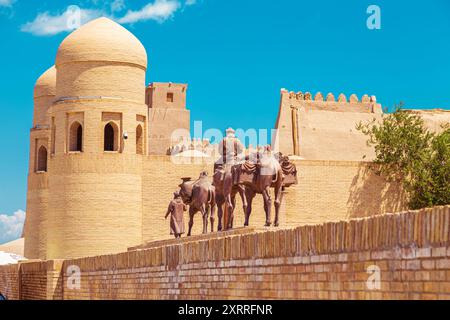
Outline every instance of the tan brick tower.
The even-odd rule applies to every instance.
[[[44,186],[48,184],[48,203],[29,191],[27,212],[35,221],[45,210],[42,205],[47,205],[46,226],[39,228],[41,232],[46,233],[45,248],[37,253],[36,240],[31,237],[25,246],[29,256],[49,259],[77,257],[124,251],[130,246],[142,243],[142,158],[147,152],[147,107],[145,103],[145,74],[147,66],[147,56],[144,48],[137,38],[121,26],[106,18],[100,18],[83,26],[68,36],[59,47],[56,59],[56,90],[54,100],[47,113],[49,127],[46,132],[49,138],[47,143],[48,165],[40,183]],[[36,229],[35,222],[31,222],[31,228]],[[35,175],[34,170],[30,167],[31,176]],[[32,143],[36,137],[32,132]]]
[[[27,201],[27,221],[24,232],[25,236],[25,256],[32,259],[45,256],[46,244],[46,227],[48,203],[48,176],[47,169],[48,149],[51,130],[50,129],[50,123],[47,111],[53,102],[55,96],[56,86],[56,70],[53,65],[37,80],[34,90],[34,108],[33,127],[30,132],[30,150]]]

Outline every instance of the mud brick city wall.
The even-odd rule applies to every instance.
[[[295,161],[298,172],[298,184],[286,189],[280,215],[280,222],[282,227],[293,227],[309,224],[318,224],[330,221],[337,221],[346,220],[358,217],[365,217],[404,210],[405,206],[404,196],[397,184],[388,184],[383,178],[376,175],[369,169],[369,164],[364,162],[348,161],[304,161]],[[202,170],[208,171],[211,177],[213,163],[205,163],[195,159],[199,163],[181,164],[173,164],[168,156],[151,156],[144,162],[143,191],[143,241],[148,241],[166,239],[170,238],[168,221],[164,220],[164,215],[173,193],[181,182],[181,177],[188,177],[197,178]],[[257,194],[253,204],[253,211],[250,221],[250,226],[261,227],[265,225],[262,196]],[[235,213],[235,227],[243,227],[244,219],[241,198],[237,196],[237,207]],[[201,234],[202,222],[200,212],[195,216],[193,234]],[[275,213],[272,208],[272,222]]]
[[[94,256],[107,253],[119,253],[144,242],[171,238],[169,230],[169,221],[163,219],[168,206],[183,177],[197,178],[201,171],[207,170],[212,176],[213,163],[200,159],[186,159],[194,162],[181,164],[175,162],[168,156],[143,156],[132,154],[98,154],[86,153],[71,153],[69,157],[55,155],[50,158],[49,165],[50,170],[47,174],[35,173],[30,175],[27,208],[31,208],[25,227],[25,256],[31,259],[39,258],[44,260],[60,258]],[[303,161],[295,161],[298,171],[298,184],[286,189],[280,215],[280,226],[284,228],[364,217],[404,210],[402,195],[397,185],[388,183],[369,169],[369,163],[345,161]],[[251,227],[262,227],[266,223],[261,194],[257,195],[253,204],[253,211],[250,221]],[[238,195],[235,216],[235,227],[243,226],[244,216],[241,199]],[[196,213],[193,234],[200,234],[202,229],[202,216]],[[274,219],[274,209],[272,205],[272,222]],[[217,230],[218,218],[213,229]],[[53,186],[54,190],[50,192],[49,186]],[[186,213],[186,226],[189,218]]]
[[[142,187],[143,185],[142,198],[143,208],[142,235],[143,241],[167,239],[174,236],[170,236],[169,220],[165,220],[164,217],[168,207],[169,202],[173,199],[173,192],[179,190],[179,184],[182,182],[181,177],[190,177],[194,179],[198,178],[202,171],[208,171],[211,178],[213,165],[212,163],[207,163],[198,159],[192,159],[192,161],[198,161],[198,163],[181,163],[177,164],[172,162],[170,157],[166,156],[150,156],[144,162]],[[200,234],[202,231],[202,221],[201,214],[197,212],[193,234]],[[188,218],[187,213],[185,216],[185,225],[187,229]],[[190,158],[185,161],[191,161]]]
[[[303,226],[292,229],[246,233],[185,243],[167,245],[117,254],[61,261],[31,262],[20,265],[18,287],[22,298],[98,299],[450,299],[450,206],[448,206],[339,222],[334,222],[318,225]],[[66,285],[72,275],[66,272],[72,266],[80,267],[81,280],[79,289],[71,289]],[[377,268],[380,272],[380,287],[372,290],[367,286],[368,268]],[[11,272],[10,267],[0,267],[0,279],[5,280],[5,273]],[[46,287],[41,279],[46,275],[49,280]],[[3,293],[5,283],[1,281],[0,289]],[[58,273],[61,279],[56,280]]]
[[[61,274],[60,272],[62,264],[62,260],[49,260],[51,261],[28,262],[20,264],[19,270],[18,268],[20,284],[20,299],[29,300],[56,299],[62,299],[62,288],[61,290],[62,282]]]
[[[82,271],[81,290],[64,290],[64,299],[236,299],[433,299],[437,298],[450,299],[450,247],[449,243],[450,207],[441,207],[433,209],[354,220],[347,222],[329,223],[321,225],[299,227],[294,229],[253,233],[178,245],[167,246],[115,255],[65,261],[63,270],[70,265],[78,265]],[[381,270],[381,290],[369,290],[366,284],[368,278],[367,267],[375,265]]]
[[[18,270],[19,266],[17,265],[7,265],[3,266],[0,266],[0,292],[9,299],[15,300],[19,299],[19,274]]]

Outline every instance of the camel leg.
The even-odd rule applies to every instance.
[[[240,195],[241,200],[243,205],[243,209],[244,215],[246,214],[248,205],[246,195],[245,193],[246,191],[245,187],[241,185],[238,186],[238,191]]]
[[[270,195],[270,191],[269,187],[266,187],[262,193],[264,201],[264,207],[266,215],[266,221],[265,226],[268,227],[271,225],[271,209],[272,201]]]
[[[218,213],[218,231],[222,231],[223,227],[222,225],[223,219],[223,210],[224,200],[222,196],[220,196],[216,198],[216,202]]]
[[[206,234],[207,232],[208,222],[208,218],[209,206],[207,205],[202,205],[200,210],[202,215],[203,221],[203,234]]]
[[[224,228],[227,230],[230,229],[231,224],[230,220],[233,210],[232,198],[233,186],[232,177],[231,172],[226,172],[224,177],[223,184],[223,192],[225,203],[226,210],[225,211]]]
[[[245,221],[244,225],[245,227],[249,226],[249,220],[252,210],[252,203],[255,196],[255,193],[249,189],[246,189],[245,192],[246,203],[247,205],[245,213]]]
[[[215,200],[216,202],[215,196],[215,192],[211,192],[211,197],[208,204],[210,208],[210,217],[211,233],[215,232],[214,231],[215,213]]]
[[[187,236],[190,237],[191,235],[192,228],[194,223],[194,216],[196,212],[196,210],[191,207],[189,209],[189,214],[190,218],[189,223],[189,228]]]
[[[230,229],[233,229],[234,223],[234,211],[236,207],[236,194],[233,194],[231,198],[232,205],[232,209],[230,213],[229,219],[229,223]]]
[[[214,231],[215,214],[215,210],[216,204],[215,206],[215,201],[212,201],[210,205],[210,217],[211,233],[215,232]]]
[[[227,213],[228,217],[227,221],[227,225],[225,226],[226,230],[227,230],[231,229],[232,221],[231,221],[233,213],[233,203],[232,199],[231,194],[228,194],[227,198],[226,196],[226,201],[225,205],[227,206]]]
[[[274,226],[277,227],[279,226],[279,218],[280,210],[283,197],[282,186],[281,184],[276,188],[275,189],[275,217]]]

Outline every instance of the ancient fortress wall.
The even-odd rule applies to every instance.
[[[107,252],[119,252],[125,250],[128,246],[141,243],[142,197],[141,162],[134,155],[120,154],[92,154],[84,153],[60,157],[55,157],[49,182],[49,187],[51,191],[48,214],[47,245],[47,258],[53,258],[76,257],[101,254]]]
[[[29,184],[27,199],[27,226],[25,232],[25,254],[27,258],[53,259],[94,255],[124,251],[130,246],[142,243],[142,154],[147,154],[147,126],[148,108],[145,102],[145,78],[147,59],[145,48],[134,36],[121,26],[106,18],[100,18],[87,24],[70,34],[61,44],[58,50],[55,63],[56,68],[50,68],[37,82],[35,88],[35,127],[31,130]],[[41,97],[55,97],[47,100]]]
[[[288,155],[296,155],[309,160],[371,161],[374,157],[374,150],[366,145],[367,137],[355,129],[358,122],[366,122],[375,119],[380,121],[382,113],[382,106],[376,103],[376,98],[365,95],[360,101],[356,95],[352,95],[349,100],[342,94],[337,99],[330,93],[325,99],[320,92],[313,97],[310,93],[295,93],[282,90],[278,119],[275,126],[278,132],[274,140],[274,148]]]
[[[148,154],[153,155],[166,155],[169,147],[179,142],[178,140],[173,141],[172,135],[175,130],[180,134],[176,136],[188,138],[190,135],[190,112],[186,107],[187,84],[163,83],[158,83],[154,82],[146,88],[146,102],[149,107],[149,128],[148,132],[149,148]]]
[[[369,168],[369,164],[361,162],[326,161],[302,161],[295,161],[298,172],[298,184],[286,189],[282,205],[280,221],[282,227],[295,227],[300,225],[324,223],[324,222],[346,220],[357,217],[364,217],[391,212],[397,212],[405,209],[405,202],[400,187],[395,184],[389,184],[382,178],[374,174]],[[207,170],[211,177],[213,164],[196,159],[186,159],[199,163],[185,164],[175,164],[166,156],[146,156],[143,166],[143,240],[148,241],[166,239],[170,238],[169,231],[169,222],[163,219],[173,192],[178,189],[182,177],[188,177],[197,178],[202,170]],[[263,207],[262,196],[257,195],[254,202],[252,215],[250,221],[250,227],[264,227],[265,218]],[[244,219],[242,203],[238,195],[237,206],[235,213],[235,227],[243,227]],[[196,214],[193,234],[201,233],[202,222],[200,213]],[[272,222],[274,218],[274,210],[272,210]],[[186,215],[186,227],[188,216]]]
[[[9,265],[0,266],[0,292],[10,300],[18,300],[19,298],[20,285],[19,272],[19,264]]]
[[[64,258],[63,253],[74,257],[119,252],[143,242],[170,238],[168,220],[163,219],[173,192],[178,189],[182,177],[197,178],[201,171],[207,170],[211,177],[213,164],[196,159],[187,159],[195,163],[185,164],[174,163],[169,156],[146,156],[127,154],[98,154],[85,152],[56,155],[49,157],[49,173],[32,173],[29,185],[28,206],[35,214],[28,217],[27,228],[41,226],[28,234],[28,250],[39,250],[41,258]],[[324,223],[405,210],[403,195],[398,185],[389,184],[369,170],[369,164],[361,162],[296,160],[299,184],[286,189],[282,206],[280,221],[282,227],[295,227],[300,225]],[[250,226],[259,227],[264,225],[264,218],[262,198],[259,194],[254,202]],[[235,217],[235,227],[243,226],[244,218],[241,200],[238,196]],[[202,225],[201,213],[196,213],[193,234],[200,234]],[[186,213],[185,222],[187,227],[188,217]],[[215,228],[217,231],[217,209]]]
[[[26,235],[24,251],[24,255],[31,259],[35,259],[46,256],[47,236],[47,223],[48,201],[49,197],[48,180],[47,174],[41,173],[30,172],[28,178],[27,201],[27,211],[32,212],[26,219],[26,223],[24,226],[24,234]]]
[[[32,259],[34,258],[45,257],[46,247],[46,225],[47,217],[46,213],[48,208],[48,178],[45,172],[40,172],[40,168],[42,164],[42,150],[45,150],[46,156],[48,156],[49,141],[51,136],[50,123],[48,111],[52,104],[56,93],[56,70],[53,65],[37,80],[34,89],[34,104],[33,127],[30,132],[30,147],[27,196],[27,222],[24,227],[24,234],[26,235],[24,255]]]
[[[28,209],[35,214],[29,216],[26,228],[35,231],[27,233],[27,252],[39,252],[35,256],[27,253],[29,258],[39,258],[43,259],[73,257],[119,252],[146,241],[169,239],[169,222],[163,219],[169,202],[183,177],[197,178],[201,171],[207,170],[211,177],[213,164],[195,158],[186,160],[191,163],[176,163],[168,156],[155,156],[135,155],[134,119],[124,116],[122,125],[131,136],[123,146],[123,153],[98,153],[102,148],[102,110],[114,110],[116,102],[108,101],[94,101],[98,107],[94,110],[79,109],[82,114],[80,120],[87,135],[83,143],[84,152],[67,152],[66,131],[70,122],[63,116],[72,106],[68,100],[58,107],[60,123],[56,125],[58,132],[54,154],[49,156],[47,173],[30,171],[28,197]],[[322,161],[294,160],[298,170],[298,184],[286,189],[280,219],[281,227],[292,227],[382,214],[388,212],[395,212],[405,209],[403,195],[398,185],[386,183],[383,178],[376,176],[369,168],[369,163],[352,161]],[[250,222],[251,226],[259,227],[264,225],[262,197],[258,195],[254,204],[254,210]],[[238,196],[235,226],[242,226],[244,219],[241,200]],[[194,234],[201,234],[201,216],[199,212],[195,217]],[[139,112],[130,104],[131,114]]]
[[[136,115],[146,118],[146,105],[137,103],[100,99],[75,99],[54,104],[50,109],[56,132],[47,149],[49,153],[47,172],[37,172],[33,165],[30,169],[28,199],[28,208],[31,213],[27,227],[34,231],[27,234],[26,254],[30,258],[54,258],[77,257],[108,252],[121,252],[129,246],[141,243],[142,215],[142,156],[136,153],[136,127],[140,123]],[[117,124],[118,145],[117,151],[103,152],[103,137],[104,125],[113,122]],[[83,152],[69,150],[69,133],[71,125],[77,121],[83,128]],[[129,137],[128,141],[120,138],[123,132],[127,132]],[[125,104],[127,112],[122,111]]]
[[[143,186],[142,197],[143,204],[142,235],[143,241],[158,240],[171,238],[174,236],[170,236],[169,221],[164,219],[169,203],[173,198],[173,192],[178,191],[182,176],[197,179],[202,171],[207,171],[211,177],[212,173],[213,164],[202,160],[194,158],[184,159],[185,163],[181,163],[177,164],[171,161],[171,157],[167,156],[147,156],[143,164]],[[202,222],[201,213],[196,213],[193,234],[198,234],[202,232]],[[188,227],[188,215],[186,212],[185,217],[185,226]]]
[[[450,126],[450,111],[441,109],[433,109],[431,110],[408,110],[412,113],[419,115],[424,121],[425,126],[432,132],[441,132],[444,126]]]
[[[142,155],[136,154],[136,127],[139,123],[135,115],[146,116],[146,105],[130,101],[118,101],[107,99],[77,99],[56,103],[50,109],[56,120],[55,153],[50,156],[48,171],[48,183],[50,192],[48,208],[47,243],[46,259],[52,259],[96,255],[107,252],[119,252],[131,245],[141,243],[142,197]],[[83,152],[69,151],[68,130],[75,121],[81,124],[83,129]],[[117,151],[103,152],[104,126],[109,123],[114,123],[117,127]],[[121,138],[123,132],[128,132],[129,137],[126,141]],[[127,112],[122,111],[125,105]]]
[[[214,235],[206,239],[188,242],[170,243],[147,249],[116,254],[62,261],[33,262],[23,263],[18,266],[0,266],[0,291],[7,293],[9,298],[34,299],[38,298],[57,299],[450,299],[450,206],[446,206],[348,221],[298,227],[293,229],[232,234],[224,236]],[[81,270],[80,286],[76,287],[71,271],[74,265]],[[372,273],[371,269],[376,271],[380,281],[367,283]]]
[[[377,103],[376,97],[365,95],[360,98],[353,94],[348,100],[342,93],[337,99],[331,93],[324,97],[321,93],[317,93],[314,97],[309,93],[282,91],[278,117],[275,126],[277,133],[274,139],[274,148],[288,155],[296,155],[308,160],[362,161],[371,161],[376,157],[373,147],[367,147],[367,137],[356,129],[357,124],[381,120],[383,116],[382,106]],[[442,125],[450,123],[450,111],[434,109],[432,110],[408,110],[411,112],[421,116],[426,127],[433,132],[438,132],[442,131]]]

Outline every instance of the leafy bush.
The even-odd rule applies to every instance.
[[[372,121],[367,123],[359,123],[356,128],[368,136],[368,145],[374,147],[376,156],[372,168],[377,174],[385,176],[388,180],[401,182],[409,198],[409,207],[413,209],[450,204],[450,125],[443,127],[443,131],[438,134],[429,132],[426,128],[422,118],[418,115],[402,109],[400,104],[394,113],[385,114],[381,122]]]

